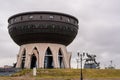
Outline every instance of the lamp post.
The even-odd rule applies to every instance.
[[[85,55],[84,51],[81,55],[78,51],[77,55],[78,53],[78,57],[80,60],[80,67],[81,65],[80,72],[80,80],[83,80],[83,76],[82,69],[82,64],[83,58]]]

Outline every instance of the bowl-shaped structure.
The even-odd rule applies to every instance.
[[[8,20],[9,25],[8,27],[9,33],[13,40],[19,45],[31,43],[56,43],[66,45],[66,46],[71,43],[77,34],[78,30],[78,20],[73,16],[67,14],[55,12],[24,12],[26,13],[21,13],[11,16]]]

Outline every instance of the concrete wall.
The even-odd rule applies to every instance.
[[[48,48],[50,49],[53,57],[54,68],[60,68],[58,60],[58,56],[59,50],[61,51],[63,58],[64,68],[70,68],[70,65],[71,53],[68,53],[66,49],[66,46],[60,44],[46,43],[35,43],[31,44],[27,44],[20,46],[20,50],[18,55],[17,56],[17,63],[16,67],[19,68],[21,68],[21,65],[23,56],[22,56],[25,50],[26,56],[25,55],[26,59],[25,57],[25,63],[24,67],[26,68],[30,68],[31,62],[31,55],[34,54],[35,54],[35,55],[37,59],[37,68],[44,68],[44,63],[45,53]],[[37,51],[35,49],[36,47]]]

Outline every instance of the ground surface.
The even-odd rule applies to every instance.
[[[16,73],[13,75],[7,77],[5,76],[0,76],[0,80],[80,80],[80,70],[78,69],[38,69],[37,72],[37,76],[33,76],[32,74],[32,70],[23,70],[17,73]],[[110,70],[106,69],[108,70],[100,69],[85,69],[84,68],[83,73],[84,80],[120,80],[120,70]]]
[[[75,79],[77,78],[71,79],[67,78],[69,79],[59,78],[42,78],[38,79],[40,78],[35,78],[23,77],[0,77],[0,80],[81,80],[79,78]],[[109,79],[105,78],[107,79],[99,78],[97,79],[82,79],[85,80],[120,80],[120,78],[113,78]]]

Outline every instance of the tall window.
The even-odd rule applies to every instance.
[[[26,54],[26,50],[24,48],[22,56],[21,68],[24,69],[25,65]]]
[[[38,66],[39,62],[39,53],[36,47],[33,49],[33,54],[31,56],[31,69],[35,68],[33,67],[38,67],[39,65]]]
[[[58,55],[59,68],[64,68],[64,65],[63,56],[60,49]]]
[[[44,68],[53,68],[54,65],[53,60],[53,56],[51,51],[49,47],[48,48],[47,50],[46,50],[44,62]]]
[[[37,59],[35,55],[36,54],[32,54],[31,59],[31,68],[32,70],[35,66],[36,68],[36,63]]]

